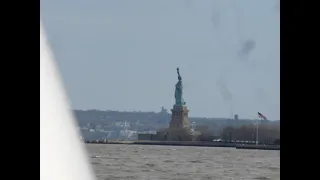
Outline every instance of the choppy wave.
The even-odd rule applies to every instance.
[[[250,150],[242,150],[231,148],[215,148],[193,147],[152,146],[120,145],[91,145],[87,145],[89,153],[90,159],[99,180],[133,180],[137,179],[142,180],[212,180],[210,179],[228,180],[232,179],[239,180],[276,180],[280,179],[280,154],[276,151]]]

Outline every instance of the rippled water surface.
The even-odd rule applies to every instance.
[[[121,145],[101,145],[89,144],[87,145],[92,165],[99,180],[212,180],[248,180],[252,179],[269,180],[275,180],[280,179],[280,151],[248,150],[241,150],[232,148],[200,147],[157,146]]]

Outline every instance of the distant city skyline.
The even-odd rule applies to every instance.
[[[233,114],[238,114],[240,119],[245,118],[253,119],[258,118],[257,112],[263,113],[268,119],[276,120],[280,119],[280,21],[278,8],[279,0],[258,1],[254,0],[215,0],[211,1],[179,0],[172,1],[166,0],[151,1],[147,0],[111,0],[107,1],[69,0],[57,0],[53,1],[43,0],[41,4],[41,13],[51,46],[59,66],[73,109],[91,109],[129,111],[150,111],[159,112],[162,105],[167,109],[171,109],[174,102],[174,86],[177,81],[176,69],[179,65],[184,87],[184,98],[190,111],[189,116],[194,117],[220,117],[231,118]]]

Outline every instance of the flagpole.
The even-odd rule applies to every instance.
[[[258,146],[258,120],[257,118],[256,125],[256,146]]]
[[[259,118],[258,117],[256,124],[257,122],[256,127],[256,145],[260,144],[258,142],[259,138],[258,140],[259,137],[258,136],[258,120],[260,117],[261,119],[261,123],[263,119],[264,120],[268,120],[267,119],[264,115],[259,112],[258,111],[258,116]]]

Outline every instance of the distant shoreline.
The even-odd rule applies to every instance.
[[[269,150],[280,150],[280,145],[265,145],[245,144],[226,143],[214,142],[210,142],[190,141],[141,141],[137,140],[139,141],[96,141],[86,142],[86,144],[115,144],[136,145],[151,145],[172,146],[187,146],[208,147],[226,147],[240,149],[248,149]]]
[[[138,114],[157,114],[162,113],[166,115],[171,115],[170,113],[166,112],[147,111],[137,111],[131,110],[133,111],[125,110],[109,110],[91,109],[73,109],[71,110],[75,113],[92,112],[106,113],[125,114],[133,114],[131,113]],[[217,120],[222,120],[224,121],[229,120],[233,120],[231,117],[231,119],[227,117],[214,117],[196,116],[190,116],[189,119],[198,119]],[[236,121],[255,121],[258,119],[252,118],[240,118]],[[280,119],[269,119],[265,121],[275,123],[279,123],[280,121]]]

